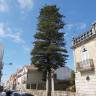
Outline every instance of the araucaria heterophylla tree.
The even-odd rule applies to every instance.
[[[31,61],[32,59],[32,64],[34,64],[37,68],[38,66],[38,70],[42,71],[45,77],[46,76],[48,75],[48,92],[47,96],[51,96],[51,76],[52,78],[51,74],[52,70],[56,70],[56,69],[65,65],[68,55],[67,56],[67,51],[65,45],[66,45],[65,42],[64,35],[65,33],[60,31],[64,26],[65,25],[63,19],[64,16],[60,14],[59,9],[60,8],[58,8],[54,5],[48,5],[44,6],[40,11],[40,14],[38,18],[38,26],[37,24],[38,32],[33,36],[35,37],[35,41],[33,42],[34,46],[34,49],[33,47],[31,54],[32,56]]]

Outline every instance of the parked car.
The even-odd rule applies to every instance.
[[[10,90],[7,90],[6,92],[6,96],[11,96],[12,93],[14,93]]]
[[[14,92],[10,95],[13,96],[21,96],[21,94],[17,92]]]
[[[13,90],[6,90],[5,93],[6,91],[6,96],[10,96],[15,92],[17,91]]]

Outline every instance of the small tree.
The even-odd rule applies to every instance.
[[[72,91],[75,92],[76,91],[75,86],[75,72],[73,70],[71,73],[71,76],[69,80],[69,85],[67,86],[68,88],[67,89],[68,91]]]
[[[75,85],[75,72],[73,70],[71,73],[70,81],[70,85]]]
[[[69,91],[74,91],[75,92],[76,91],[75,86],[75,73],[76,72],[72,71],[70,81],[70,86],[71,90]]]
[[[54,5],[48,5],[50,6],[45,6],[45,7],[41,9],[39,17],[38,30],[39,31],[35,34],[34,38],[35,37],[34,47],[31,53],[32,57],[32,64],[33,64],[40,70],[44,73],[44,76],[48,75],[48,92],[47,96],[51,96],[51,75],[52,69],[56,70],[59,67],[61,67],[65,65],[66,61],[68,54],[67,56],[67,51],[65,47],[64,36],[64,32],[59,32],[59,30],[63,28],[64,24],[64,21],[63,23],[62,19],[64,16],[59,13],[59,9]]]

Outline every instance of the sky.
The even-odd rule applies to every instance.
[[[72,43],[72,37],[80,34],[83,32],[88,31],[90,28],[93,22],[95,22],[96,18],[96,11],[95,13],[96,5],[96,0],[0,0],[0,42],[4,47],[4,55],[3,60],[4,66],[3,71],[2,82],[8,79],[10,75],[16,72],[17,68],[20,68],[25,65],[31,63],[31,59],[30,61],[31,56],[30,53],[33,47],[32,41],[33,43],[34,39],[34,35],[37,31],[38,18],[40,11],[40,9],[44,7],[46,5],[55,5],[59,8],[60,8],[59,12],[66,17],[63,19],[66,24],[64,28],[64,29],[61,30],[65,32],[66,48],[67,48],[69,57],[68,58],[67,63],[66,65],[73,69],[74,69],[73,55],[71,47]],[[12,65],[8,64],[11,63],[12,63]]]

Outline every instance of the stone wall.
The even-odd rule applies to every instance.
[[[46,96],[46,91],[44,90],[27,90],[27,92],[33,94],[35,96]],[[75,93],[64,91],[55,91],[54,94],[54,96],[75,96]],[[52,96],[53,96],[53,95],[52,94]]]
[[[76,93],[78,94],[82,94],[80,96],[84,95],[85,96],[96,96],[96,73],[89,72],[87,73],[82,73],[82,74],[79,72],[77,72],[76,75],[75,84],[76,82]],[[87,76],[89,77],[89,80],[86,80]]]

